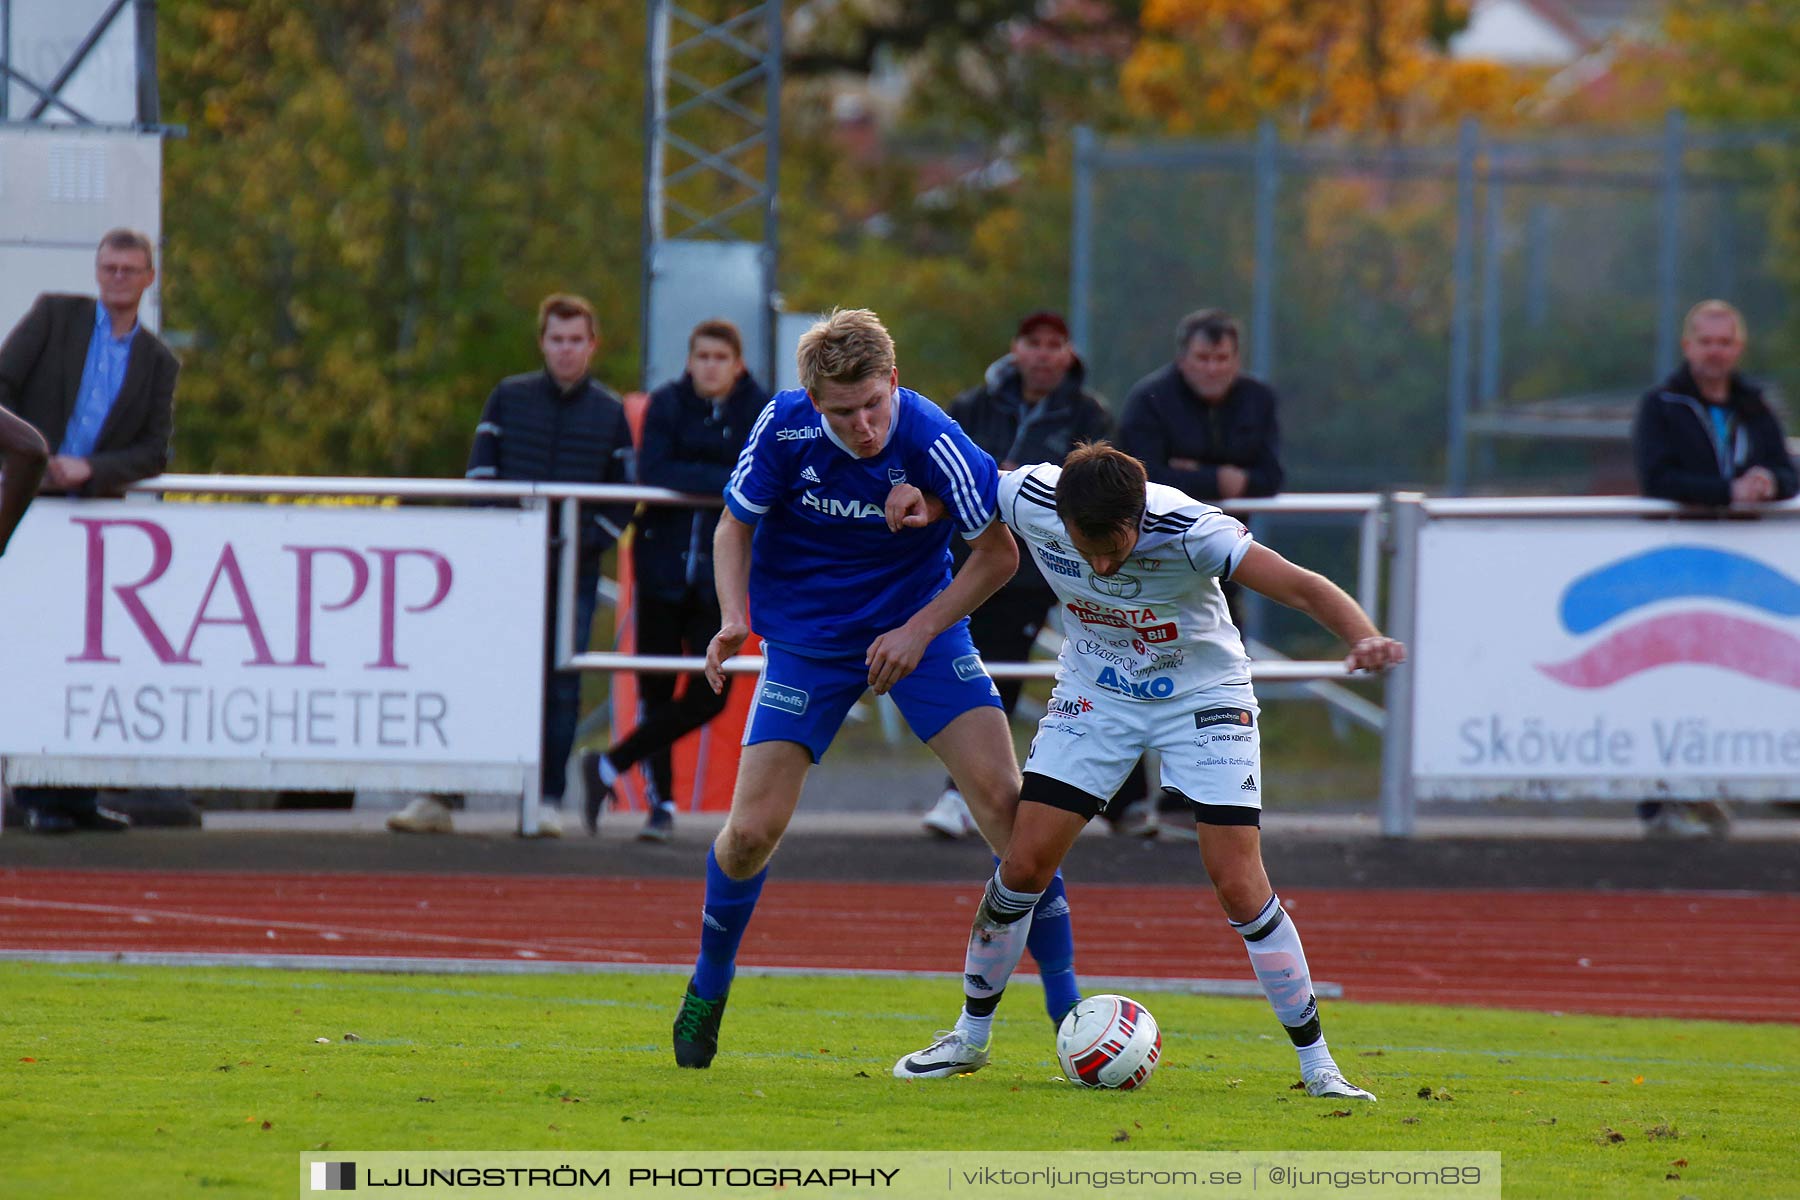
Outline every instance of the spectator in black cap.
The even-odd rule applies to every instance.
[[[1041,310],[1027,315],[1019,324],[1008,353],[989,366],[983,383],[959,396],[948,410],[974,443],[993,457],[1003,470],[1038,462],[1060,463],[1077,443],[1111,437],[1114,421],[1102,401],[1084,387],[1085,368],[1072,345],[1066,320],[1056,312]],[[977,650],[990,662],[1025,661],[1056,597],[1022,546],[1017,574],[970,616],[970,633]],[[966,803],[948,779],[944,791],[922,822],[927,831],[948,838],[960,838],[975,830]],[[1005,712],[1012,714],[1021,690],[1020,680],[997,681]],[[953,538],[959,561],[966,550]]]

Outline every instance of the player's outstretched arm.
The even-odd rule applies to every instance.
[[[1405,646],[1383,635],[1353,598],[1324,576],[1295,564],[1260,544],[1252,544],[1232,574],[1232,580],[1278,602],[1304,612],[1347,643],[1352,648],[1345,661],[1350,670],[1378,671],[1405,660]]]
[[[9,410],[0,406],[0,554],[4,553],[10,539],[41,483],[49,458],[47,443],[35,428]]]
[[[715,585],[721,613],[721,627],[707,648],[705,675],[715,693],[722,693],[725,685],[724,661],[738,652],[750,633],[748,610],[748,585],[753,527],[738,519],[728,509],[720,515],[714,538],[714,563]]]
[[[878,694],[885,694],[887,690],[917,667],[933,638],[970,613],[1010,579],[1018,567],[1018,552],[1014,538],[1001,521],[996,518],[970,542],[970,556],[956,573],[949,585],[900,628],[883,634],[872,643],[867,654],[870,687]]]

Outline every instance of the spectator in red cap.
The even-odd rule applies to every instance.
[[[1061,462],[1077,443],[1111,437],[1114,422],[1103,402],[1084,387],[1085,367],[1072,346],[1067,322],[1056,312],[1040,309],[1020,321],[1009,352],[989,366],[983,383],[959,396],[948,410],[974,443],[994,457],[1002,472],[1029,463]],[[970,616],[970,634],[977,649],[988,662],[1025,661],[1056,597],[1029,555],[1023,553],[1016,575]],[[922,821],[926,830],[943,838],[962,838],[976,829],[965,802],[948,779],[944,791]],[[1012,714],[1022,687],[1019,680],[996,681],[1006,713]],[[962,547],[952,543],[960,560]]]

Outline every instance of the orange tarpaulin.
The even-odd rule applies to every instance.
[[[681,739],[673,748],[674,800],[679,810],[728,810],[740,752],[740,743],[754,689],[754,678],[739,676],[733,686],[726,709],[709,724]],[[635,674],[629,672],[613,672],[609,700],[614,744],[622,740],[639,721],[639,691]],[[615,649],[626,653],[635,651],[635,627],[630,617],[635,590],[629,542],[622,542],[618,557],[619,611]],[[647,771],[647,764],[638,764],[638,769],[624,773],[615,792],[615,803],[641,809],[647,808],[640,770]],[[632,392],[624,400],[635,438],[641,443],[643,418],[648,400],[646,393]],[[678,688],[707,686],[702,675],[682,676]],[[760,640],[752,636],[742,653],[760,654]],[[705,647],[697,647],[693,653],[703,655]]]

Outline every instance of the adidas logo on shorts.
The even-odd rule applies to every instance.
[[[1254,776],[1247,776],[1241,785],[1240,790],[1253,792],[1258,791]]]

